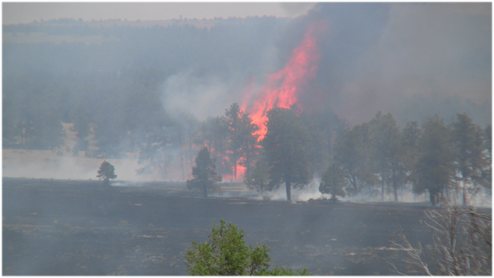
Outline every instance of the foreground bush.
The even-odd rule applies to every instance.
[[[242,275],[282,276],[297,275],[310,275],[306,268],[296,271],[276,267],[272,270],[268,270],[270,258],[267,252],[271,250],[264,245],[255,247],[251,246],[247,247],[244,239],[243,230],[238,230],[237,226],[231,223],[226,225],[224,220],[220,220],[221,225],[219,228],[214,222],[212,232],[208,237],[208,241],[200,244],[192,243],[193,248],[186,252],[186,259],[187,271],[189,275],[199,275],[214,276],[223,275],[227,276]]]

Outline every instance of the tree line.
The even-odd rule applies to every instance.
[[[275,108],[268,112],[267,133],[264,139],[258,142],[252,132],[257,129],[245,119],[246,126],[236,125],[241,118],[249,118],[248,114],[238,110],[238,106],[233,104],[224,117],[226,129],[230,136],[219,136],[204,144],[211,151],[215,167],[222,168],[223,162],[218,163],[217,159],[225,159],[234,164],[240,161],[247,167],[244,180],[248,186],[261,192],[272,190],[284,185],[286,189],[287,200],[291,200],[291,190],[295,187],[304,187],[316,176],[321,176],[320,192],[331,195],[334,201],[336,196],[355,195],[378,197],[383,201],[385,195],[392,194],[394,201],[399,201],[402,192],[410,191],[417,195],[427,192],[433,205],[443,198],[461,198],[464,204],[468,204],[468,196],[480,190],[491,191],[491,125],[482,128],[476,124],[465,114],[457,114],[457,120],[450,124],[445,124],[443,120],[437,116],[431,117],[420,126],[416,121],[408,122],[404,128],[400,127],[390,113],[383,115],[380,111],[370,121],[344,129],[332,140],[326,131],[315,123],[316,117],[297,112],[295,107],[288,109]],[[218,152],[217,140],[224,140],[227,144],[224,153]]]
[[[431,203],[435,204],[441,197],[461,196],[465,205],[468,201],[468,196],[475,191],[486,188],[490,195],[491,183],[491,125],[483,129],[477,125],[465,114],[457,114],[457,120],[449,125],[437,116],[431,117],[420,127],[416,121],[408,122],[404,128],[400,128],[390,113],[384,115],[379,111],[372,120],[353,127],[341,135],[334,144],[330,165],[322,175],[322,179],[319,190],[323,193],[331,194],[334,199],[338,196],[363,194],[372,197],[380,195],[382,202],[386,193],[392,193],[395,201],[399,201],[400,191],[409,190],[416,194],[429,193]],[[293,125],[297,125],[297,118],[293,112],[271,111],[267,137],[261,142],[265,155],[265,161],[258,164],[256,176],[247,178],[246,183],[258,186],[260,190],[273,188],[285,182],[287,193],[287,199],[290,200],[290,185],[304,186],[311,177],[310,165],[314,163],[310,155],[310,149],[315,147],[305,124],[299,121],[298,126],[293,126],[280,131],[284,119]],[[287,114],[282,121],[276,117],[280,113]]]

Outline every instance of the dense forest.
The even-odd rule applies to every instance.
[[[349,87],[358,89],[363,65],[377,69],[370,54],[388,34],[384,32],[393,19],[390,5],[335,5],[336,9],[321,7],[307,16],[294,19],[260,17],[205,20],[173,20],[154,24],[116,20],[87,22],[80,20],[64,19],[3,26],[3,149],[49,150],[63,148],[76,156],[107,158],[123,158],[130,155],[137,156],[141,165],[138,173],[159,172],[165,180],[178,175],[183,181],[191,178],[191,170],[199,150],[207,146],[219,175],[226,179],[246,180],[254,187],[269,189],[287,181],[294,186],[302,186],[313,177],[341,175],[346,194],[365,194],[375,196],[392,193],[397,201],[404,188],[420,193],[427,189],[433,195],[456,193],[466,184],[490,188],[491,140],[491,104],[439,92],[442,79],[426,81],[437,87],[428,94],[394,94],[378,96],[376,86],[362,76],[370,94],[377,97],[356,108],[347,103],[349,99],[360,99],[345,95]],[[316,17],[331,20],[331,33],[323,40],[318,74],[299,99],[304,109],[274,109],[269,113],[268,132],[262,141],[255,133],[259,127],[253,124],[248,111],[242,110],[240,104],[249,86],[258,87],[266,80],[266,73],[278,70],[288,61],[291,51],[301,42],[308,20]],[[490,71],[490,66],[482,62],[490,53],[483,43],[476,42],[473,53],[462,50],[460,57],[476,81],[481,70]],[[64,131],[62,123],[70,124],[77,137],[77,144],[69,150],[63,145]],[[278,143],[292,146],[291,161],[297,160],[300,165],[284,164],[276,150]],[[253,174],[267,175],[254,170],[264,169],[264,164],[278,167],[259,184]],[[463,40],[470,29],[468,24],[459,36]],[[355,14],[359,15],[359,24],[350,24]],[[288,133],[290,140],[281,143],[277,141]],[[455,20],[474,22],[468,15]],[[487,17],[477,17],[475,22],[487,22]]]

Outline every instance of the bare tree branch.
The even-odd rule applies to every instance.
[[[428,275],[492,275],[492,216],[481,213],[474,207],[465,207],[446,203],[445,205],[438,209],[430,209],[425,212],[426,220],[420,222],[431,230],[431,237],[432,245],[429,253],[423,250],[420,244],[418,249],[414,248],[401,228],[397,235],[399,242],[392,241],[393,246],[402,251],[406,252],[408,258],[402,259],[402,261],[413,265],[424,272]],[[432,273],[431,269],[426,261],[432,262],[437,270],[437,273]],[[402,274],[404,273],[399,271],[394,264],[391,264],[395,272]]]

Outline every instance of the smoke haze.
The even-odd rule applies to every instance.
[[[121,159],[146,143],[142,136],[151,124],[166,126],[172,121],[183,121],[183,115],[192,115],[199,121],[222,115],[232,102],[242,103],[248,94],[255,100],[261,97],[261,89],[268,81],[269,75],[283,69],[303,39],[309,25],[319,21],[328,27],[318,38],[320,53],[316,77],[298,91],[298,100],[305,111],[332,114],[352,125],[368,121],[379,111],[392,114],[401,126],[412,120],[424,121],[435,114],[452,123],[458,113],[466,112],[480,127],[491,123],[491,3],[319,3],[281,4],[294,19],[269,17],[202,20],[174,20],[154,26],[117,20],[104,22],[87,22],[68,19],[21,25],[4,26],[3,58],[4,90],[4,148],[19,148],[19,136],[15,134],[19,124],[43,117],[38,124],[48,131],[40,135],[46,143],[53,141],[47,134],[63,132],[55,121],[74,124],[84,136],[93,136],[99,148],[93,155],[102,158],[109,154]],[[184,137],[180,147],[167,142],[168,152],[173,154],[175,165],[168,170],[168,179],[183,179],[182,166],[191,167],[196,150],[192,150],[187,161],[179,162],[183,147],[194,139]],[[4,175],[19,175],[23,172],[38,173],[30,163],[17,163],[18,171],[11,165],[4,169]],[[135,173],[142,165],[133,163],[118,165],[124,169],[118,178],[134,179],[124,173]],[[80,177],[89,178],[93,169],[80,168]],[[78,166],[68,159],[61,164],[60,173],[66,172],[66,165]],[[35,105],[44,99],[54,99],[48,105]],[[103,39],[98,43],[91,43],[95,37]],[[170,136],[170,128],[160,130]],[[46,173],[42,176],[67,176]],[[29,38],[25,43],[19,38]],[[28,148],[41,148],[34,145]]]
[[[491,6],[487,3],[479,6],[469,3],[406,4],[350,4],[328,3],[319,5],[309,16],[322,17],[329,21],[329,29],[318,76],[319,86],[324,93],[325,103],[334,109],[338,115],[346,119],[353,124],[361,123],[370,118],[378,111],[393,113],[400,123],[412,120],[423,120],[435,113],[448,119],[458,111],[454,110],[448,112],[443,103],[449,99],[457,102],[460,110],[474,114],[475,120],[483,125],[490,122],[491,85]],[[418,104],[412,100],[419,98],[425,102],[434,102],[434,110],[409,115]],[[475,113],[474,105],[482,109],[481,113]]]

